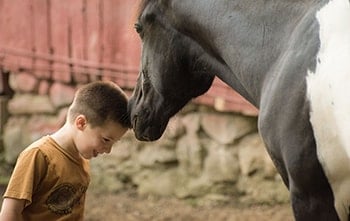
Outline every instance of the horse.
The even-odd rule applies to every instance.
[[[289,191],[292,210],[296,221],[349,221],[350,189],[350,135],[350,100],[348,96],[350,89],[350,0],[292,0],[143,0],[139,6],[135,28],[139,35],[142,43],[140,71],[134,90],[130,98],[128,110],[131,124],[137,139],[144,141],[154,141],[161,137],[170,119],[192,99],[205,93],[210,87],[215,75],[239,93],[258,109],[258,129],[267,150],[276,168]]]

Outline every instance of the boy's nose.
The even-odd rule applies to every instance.
[[[106,145],[105,147],[104,145],[103,152],[109,154],[111,152],[112,146],[113,145]]]

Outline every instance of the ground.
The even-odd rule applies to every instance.
[[[264,221],[293,221],[292,213],[289,204],[270,206],[265,205],[245,206],[233,205],[231,202],[224,205],[217,205],[195,206],[191,202],[184,200],[180,200],[172,198],[163,198],[139,196],[134,191],[126,191],[126,192],[115,194],[103,194],[89,193],[87,197],[87,202],[86,221],[100,221],[104,220],[123,221],[212,221]]]
[[[212,221],[210,220],[220,221],[293,221],[291,210],[288,204],[269,206],[258,205],[246,207],[246,206],[233,205],[231,202],[224,205],[218,205],[194,206],[193,202],[171,198],[147,197],[137,195],[133,189],[116,194],[98,194],[91,191],[88,192],[86,206],[86,217],[85,221],[102,221],[106,220],[117,221]],[[4,187],[0,185],[0,190],[1,196],[4,190]]]

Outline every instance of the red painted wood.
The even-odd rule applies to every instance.
[[[86,26],[86,37],[85,35],[86,43],[86,59],[97,63],[98,62],[102,61],[101,50],[100,43],[102,38],[101,37],[102,35],[100,25],[101,21],[99,20],[101,19],[100,12],[100,4],[101,4],[100,0],[85,0],[86,7],[85,14],[83,11],[83,19]]]
[[[30,1],[12,0],[3,0],[1,5],[2,7],[2,15],[1,39],[0,41],[2,45],[4,45],[9,48],[13,47],[15,48],[19,47],[29,51],[31,51],[33,46],[32,41],[33,41],[32,32],[31,20],[32,20],[30,7],[31,3]],[[31,68],[31,60],[26,57],[21,57],[17,58],[13,56],[6,57],[5,61],[14,66],[23,65]]]
[[[33,15],[34,25],[33,29],[34,43],[34,53],[45,54],[50,54],[50,38],[49,27],[50,21],[48,18],[48,0],[31,0],[33,5]],[[50,76],[50,72],[46,71],[46,70],[50,69],[50,62],[46,60],[40,59],[33,59],[33,63],[36,75],[41,78],[48,79]]]
[[[69,5],[68,14],[68,51],[69,57],[74,59],[81,60],[86,60],[86,56],[84,53],[86,44],[84,34],[85,27],[83,21],[83,0],[77,0],[73,1],[70,1]],[[84,72],[84,68],[74,65],[71,66],[73,73],[80,72]]]
[[[51,2],[50,8],[51,20],[51,25],[50,23],[51,29],[51,52],[53,55],[65,57],[70,57],[69,46],[69,40],[71,37],[71,32],[69,24],[70,23],[69,10],[71,3],[76,1],[64,0],[50,0]],[[69,73],[71,70],[69,64],[64,64],[55,62],[53,65],[53,79],[65,82],[70,82],[70,78],[69,75],[63,73]]]

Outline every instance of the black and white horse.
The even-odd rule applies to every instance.
[[[141,140],[150,141],[158,139],[164,131],[170,118],[193,98],[206,92],[212,84],[213,78],[217,76],[237,91],[259,109],[258,127],[267,149],[284,182],[290,191],[291,201],[296,221],[349,221],[350,189],[350,23],[350,7],[349,0],[203,0],[144,0],[141,5],[138,20],[135,27],[142,40],[142,62],[139,78],[129,105],[130,118],[136,137]]]

